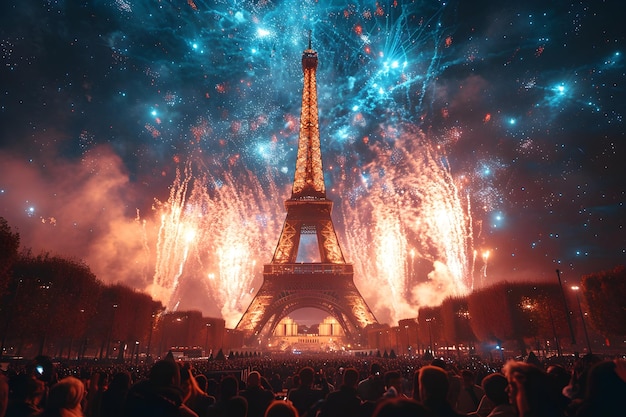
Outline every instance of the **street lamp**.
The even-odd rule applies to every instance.
[[[553,333],[554,341],[556,345],[557,352],[557,356],[560,357],[562,356],[562,351],[560,345],[559,339],[556,328],[553,316],[551,306],[549,301],[547,304],[548,310],[548,314],[552,329]]]
[[[116,318],[116,313],[118,306],[117,302],[116,303],[112,304],[113,311],[112,309],[112,314],[109,331],[107,342],[106,355],[106,359],[108,360],[110,355],[111,341],[111,340],[113,336],[113,330]]]
[[[151,347],[153,331],[155,323],[155,318],[156,314],[152,312],[151,319],[149,333],[147,346],[146,353],[146,361],[150,361],[151,357]]]
[[[206,323],[206,328],[205,347],[205,356],[209,356],[208,340],[209,338],[209,328],[211,327],[211,323]]]
[[[588,353],[592,354],[592,351],[588,334],[585,321],[584,316],[581,305],[579,294],[580,287],[578,286],[572,286],[571,288],[575,293],[581,319],[581,321],[588,349]]]
[[[431,321],[435,320],[433,319],[435,318],[426,318],[425,320],[427,323],[428,330],[429,336],[429,350],[432,355],[433,353],[433,341],[431,325]]]
[[[409,331],[409,326],[407,325],[404,326],[406,332],[407,344],[407,355],[410,355],[411,348],[410,344]]]
[[[567,303],[561,280],[560,271],[559,269],[556,269],[556,273],[558,278],[559,285],[561,290],[565,311],[567,321],[570,332],[571,338],[571,344],[575,346],[576,342],[574,332],[571,320],[570,313]]]

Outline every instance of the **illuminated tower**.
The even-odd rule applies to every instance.
[[[306,307],[312,307],[325,311],[335,318],[344,330],[349,341],[360,342],[364,338],[363,330],[366,326],[377,322],[370,309],[354,284],[352,264],[346,263],[337,238],[331,217],[332,201],[326,198],[320,144],[316,82],[317,52],[312,50],[309,39],[309,47],[303,52],[302,61],[304,79],[297,160],[291,198],[285,201],[286,219],[271,263],[264,265],[263,283],[236,328],[242,331],[248,344],[259,343],[267,338],[279,322],[291,312]],[[297,262],[301,238],[304,234],[317,240],[320,262]]]

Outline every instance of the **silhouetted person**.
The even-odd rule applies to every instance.
[[[517,412],[515,407],[510,403],[507,391],[508,386],[508,382],[505,376],[499,373],[495,373],[487,376],[483,379],[482,384],[485,394],[485,395],[494,406],[490,413],[489,412],[488,417],[517,417]]]
[[[562,394],[571,400],[578,400],[582,399],[586,392],[587,375],[592,366],[601,361],[600,358],[590,353],[588,353],[577,360],[572,371],[569,384],[562,390]]]
[[[476,411],[484,394],[484,390],[479,386],[475,384],[475,377],[474,373],[468,370],[461,370],[462,385],[456,403],[456,410],[461,413],[465,414]]]
[[[431,416],[426,408],[413,399],[398,397],[381,400],[377,406],[373,414],[373,417],[429,417]]]
[[[383,398],[388,398],[405,397],[402,391],[403,378],[401,373],[397,371],[387,371],[384,376],[385,392],[383,395]]]
[[[569,383],[571,375],[563,366],[556,364],[548,366],[546,372],[559,392],[562,392],[563,390]]]
[[[9,389],[8,406],[6,412],[6,417],[31,417],[41,412],[40,403],[45,391],[45,387],[43,382],[36,379],[34,376],[26,374],[19,374],[11,377],[9,381]]]
[[[234,376],[230,375],[223,377],[219,384],[219,390],[216,402],[210,409],[209,415],[212,417],[222,416],[226,416],[228,401],[232,398],[238,395],[239,389],[239,382]]]
[[[76,378],[70,376],[59,381],[50,388],[43,413],[39,416],[46,417],[83,417],[81,403],[85,396],[85,388],[83,382]]]
[[[108,374],[104,372],[93,372],[89,381],[87,388],[86,400],[85,401],[86,405],[83,411],[86,417],[100,417],[100,412],[102,404],[102,396],[108,385]]]
[[[558,393],[553,383],[545,372],[537,367],[523,362],[514,361],[510,361],[505,364],[503,370],[509,383],[508,387],[509,401],[514,404],[520,416],[543,417],[558,417],[564,415],[564,411],[565,403],[562,395]]]
[[[595,365],[589,370],[587,382],[587,390],[575,417],[593,417],[597,416],[608,417],[617,417],[626,415],[626,361],[620,360],[614,361],[604,361]]]
[[[299,413],[293,404],[287,401],[281,400],[276,400],[271,403],[266,412],[264,417],[300,417]]]
[[[273,393],[277,394],[281,393],[283,389],[283,382],[280,375],[276,373],[277,374],[273,374],[272,378],[269,380]]]
[[[248,374],[246,389],[240,392],[240,395],[246,399],[248,404],[248,417],[263,417],[269,405],[274,399],[274,395],[271,391],[264,389],[261,383],[262,381],[260,373],[256,371],[253,371]]]
[[[183,393],[180,383],[180,373],[179,366],[174,362],[170,360],[162,360],[156,362],[151,368],[149,372],[148,380],[142,381],[132,386],[128,394],[125,409],[125,415],[128,417],[197,417],[197,414],[183,404]]]
[[[301,369],[299,373],[300,381],[300,386],[290,391],[288,397],[298,411],[300,416],[304,416],[306,412],[314,406],[316,406],[319,401],[323,400],[328,393],[328,384],[325,383],[325,380],[321,380],[323,389],[314,388],[313,384],[315,376],[315,371],[310,367],[306,367]],[[308,417],[315,417],[313,415]]]
[[[117,372],[112,378],[106,391],[102,395],[102,400],[100,410],[100,417],[118,417],[123,415],[124,405],[131,386],[131,378],[129,372]]]
[[[247,417],[248,413],[248,405],[247,401],[244,397],[236,395],[230,398],[226,403],[225,412],[225,416],[232,417]]]
[[[208,394],[208,380],[205,374],[199,374],[194,376],[197,383],[200,389],[204,392]]]
[[[422,405],[426,408],[433,417],[457,417],[463,415],[456,412],[447,400],[450,385],[448,375],[442,368],[435,366],[424,366],[419,371],[419,392]]]
[[[372,363],[370,369],[370,373],[368,377],[359,383],[357,389],[359,397],[364,401],[376,402],[382,397],[385,392],[385,385],[381,371],[380,365],[376,363]]]
[[[209,414],[210,408],[216,401],[215,397],[209,395],[202,390],[199,386],[189,367],[184,367],[180,369],[181,375],[181,386],[183,393],[183,403],[193,411],[200,417],[207,417]]]
[[[358,396],[357,391],[357,385],[359,381],[359,375],[357,370],[353,368],[347,368],[343,374],[343,383],[338,390],[328,394],[325,402],[322,406],[318,417],[335,417],[356,416],[360,413],[361,405],[361,400]]]
[[[432,359],[431,365],[438,367],[442,369],[447,373],[449,382],[448,394],[447,399],[449,404],[454,408],[456,408],[456,404],[461,390],[462,382],[461,377],[455,372],[455,368],[452,366],[447,364],[444,360],[440,358]]]

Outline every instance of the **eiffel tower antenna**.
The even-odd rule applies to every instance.
[[[271,264],[264,264],[263,283],[236,328],[243,332],[246,343],[258,345],[269,338],[280,321],[293,311],[306,307],[318,308],[330,314],[339,324],[349,342],[360,343],[364,341],[365,326],[377,323],[376,319],[353,282],[353,265],[346,262],[337,237],[331,216],[333,202],[326,197],[322,163],[318,114],[316,75],[318,55],[311,47],[311,35],[309,30],[309,48],[302,53],[303,83],[302,102],[298,148],[291,198],[284,202],[287,214]],[[320,262],[299,262],[298,254],[302,235],[310,235],[316,238]]]

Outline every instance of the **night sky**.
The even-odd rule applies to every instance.
[[[328,195],[335,203],[333,217],[346,258],[355,264],[355,282],[381,322],[414,315],[414,306],[435,303],[422,295],[460,293],[499,281],[538,280],[556,282],[555,269],[561,269],[565,283],[577,283],[584,274],[613,267],[626,261],[625,99],[625,6],[621,0],[555,1],[193,1],[22,1],[4,0],[0,8],[0,213],[21,236],[21,247],[84,260],[104,283],[123,282],[158,296],[170,308],[197,308],[235,323],[260,284],[262,263],[270,262],[284,218],[283,200],[289,198],[296,156],[302,85],[301,56],[309,37],[320,58],[317,74],[321,140]],[[389,307],[389,298],[405,300],[394,307]]]

